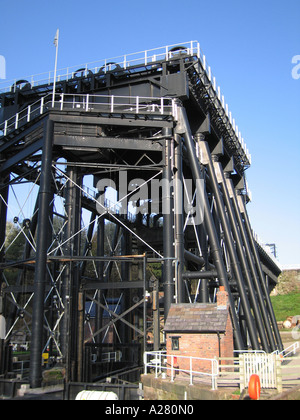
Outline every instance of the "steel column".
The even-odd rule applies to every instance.
[[[175,247],[176,267],[175,271],[176,285],[176,303],[184,303],[184,288],[182,276],[184,269],[184,220],[183,187],[182,182],[183,178],[182,165],[182,140],[181,136],[176,134],[175,139],[176,145],[175,143],[174,182],[174,190],[175,212]]]
[[[245,348],[242,338],[236,312],[233,297],[230,288],[228,278],[222,256],[221,248],[219,244],[216,230],[213,221],[207,196],[205,193],[203,206],[204,214],[204,222],[210,244],[212,257],[217,271],[220,284],[225,287],[225,289],[228,293],[231,312],[231,317],[234,331],[235,345],[238,350],[241,350]],[[179,106],[178,111],[180,117],[180,121],[184,135],[186,149],[195,183],[199,180],[203,179],[203,176],[197,156],[196,157],[195,144],[191,133],[185,109]]]
[[[255,327],[255,323],[251,311],[251,309],[247,295],[239,260],[233,243],[231,232],[232,228],[230,225],[226,212],[224,204],[219,188],[210,151],[207,142],[201,142],[201,147],[204,148],[205,153],[208,160],[207,165],[208,173],[213,190],[219,217],[221,222],[225,237],[226,244],[231,260],[231,266],[233,270],[239,293],[244,310],[245,315],[253,349],[257,350],[260,348],[257,336],[257,332]]]
[[[76,366],[77,356],[76,357],[77,349],[76,335],[77,329],[77,314],[78,302],[79,280],[79,265],[72,262],[67,262],[62,279],[62,298],[64,309],[64,315],[61,321],[60,327],[61,337],[61,349],[63,356],[63,362],[66,368],[66,376],[68,380],[74,380],[74,375],[77,370]],[[81,218],[80,193],[78,186],[78,180],[77,168],[68,167],[67,171],[67,184],[65,188],[65,210],[68,220],[64,232],[64,239],[63,254],[71,257],[79,255],[80,247],[80,235],[73,236],[80,230]]]
[[[219,162],[215,162],[214,164],[217,168],[217,172],[220,178],[219,180],[222,188],[223,195],[227,210],[231,226],[232,233],[234,238],[236,242],[236,252],[243,271],[243,278],[245,279],[248,290],[248,294],[252,309],[254,314],[254,318],[256,323],[263,347],[266,352],[269,352],[269,343],[268,343],[258,304],[257,299],[252,282],[252,279],[250,275],[250,272],[244,251],[241,235],[238,229],[238,222],[235,216],[234,211],[230,199],[230,194],[229,194],[224,176],[223,169]],[[244,310],[245,315],[248,322],[247,312]]]
[[[7,211],[7,207],[6,203],[8,202],[9,188],[6,184],[7,179],[0,178],[0,193],[2,197],[0,200],[0,244],[1,248],[0,257],[0,263],[4,262],[5,256],[5,246],[1,247],[5,242],[6,231]],[[5,347],[4,343],[4,339],[0,338],[0,376],[5,372],[4,365],[5,353],[4,351]],[[3,271],[1,268],[0,273],[0,315],[2,315],[4,311],[3,302],[2,284],[5,285],[3,282]]]
[[[156,277],[154,280],[153,291],[153,340],[153,350],[157,352],[160,348],[160,317],[159,296],[159,281]]]
[[[105,253],[105,221],[104,217],[98,218],[97,235],[97,256],[104,257]],[[103,325],[103,309],[96,304],[96,309],[95,330],[98,331]],[[96,263],[98,280],[100,283],[104,282],[104,262],[102,261]],[[98,289],[97,298],[98,301],[103,304],[105,303],[104,298],[105,291],[99,290]],[[95,339],[97,344],[100,344],[102,339],[102,335],[97,335]]]
[[[44,309],[45,289],[47,278],[47,258],[49,226],[49,220],[50,204],[53,197],[53,193],[51,189],[52,155],[53,133],[54,124],[49,118],[45,127],[42,159],[41,176],[39,195],[39,209],[37,233],[36,259],[34,283],[34,296],[32,322],[32,333],[30,359],[30,384],[31,388],[36,388],[41,386],[42,378],[42,368],[41,363],[43,343]]]
[[[251,249],[253,254],[262,288],[264,293],[268,309],[272,324],[273,329],[277,343],[278,350],[281,351],[283,350],[283,346],[282,342],[278,328],[273,308],[268,291],[266,285],[258,251],[254,239],[253,234],[250,223],[246,208],[243,200],[239,200],[241,213],[244,215],[244,221],[246,230],[249,240]]]
[[[265,328],[270,345],[270,348],[265,346],[265,351],[269,352],[271,347],[271,351],[275,351],[276,347],[273,335],[268,317],[264,300],[263,295],[262,289],[258,280],[258,277],[253,257],[250,248],[249,242],[246,233],[244,224],[240,213],[235,190],[232,179],[230,178],[230,174],[226,173],[225,175],[227,179],[225,182],[224,174],[222,172],[222,180],[224,187],[231,196],[234,210],[237,219],[239,230],[238,232],[239,236],[239,240],[244,247],[249,265],[253,280],[256,291],[257,300],[261,311],[262,321],[264,322]],[[229,192],[225,185],[225,183],[227,180],[228,187],[229,185]]]
[[[163,267],[164,291],[164,312],[165,320],[167,319],[168,313],[171,305],[174,301],[175,290],[174,279],[174,226],[174,202],[172,192],[172,170],[171,139],[165,139],[163,149],[164,166],[163,175],[163,251],[165,260]],[[169,138],[172,133],[170,129],[163,129],[163,135]]]
[[[8,203],[9,187],[7,183],[7,182],[9,178],[5,178],[7,179],[1,177],[0,180],[0,193],[2,197],[0,199],[0,245],[2,248],[0,252],[0,262],[3,262],[5,254],[5,247],[2,247],[2,245],[5,241],[6,233],[7,211],[7,207],[6,203]],[[0,282],[1,280],[2,276],[1,278],[0,276]],[[1,274],[3,272],[1,271],[0,271]]]

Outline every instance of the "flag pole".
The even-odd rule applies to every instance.
[[[59,33],[59,29],[58,28],[55,36],[54,43],[54,44],[56,48],[55,66],[54,73],[53,91],[52,98],[52,107],[54,107],[55,100],[56,86],[56,80],[57,68],[58,50]]]

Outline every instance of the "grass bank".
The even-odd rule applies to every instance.
[[[282,295],[272,296],[271,299],[275,314],[277,321],[284,321],[287,317],[292,316],[300,315],[300,293],[291,293],[286,295]]]

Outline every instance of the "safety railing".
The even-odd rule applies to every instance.
[[[158,351],[152,352],[144,352],[144,372],[146,376],[148,373],[148,369],[153,369],[155,372],[155,376],[157,379],[159,375],[168,374],[172,383],[177,375],[183,377],[188,374],[190,381],[190,385],[193,385],[195,377],[204,377],[209,378],[213,390],[217,390],[217,379],[219,372],[219,364],[217,359],[213,359],[176,355],[167,355],[166,352]],[[204,366],[200,369],[196,366]]]
[[[286,357],[286,356],[282,359],[281,359],[279,375],[280,374],[279,380],[282,386],[282,389],[287,388],[295,387],[299,387],[300,385],[300,357],[298,356],[292,355],[291,357]]]
[[[53,94],[49,94],[7,120],[0,125],[0,138],[7,135],[39,117],[50,110],[86,112],[106,112],[112,114],[130,114],[142,114],[162,116],[171,116],[176,120],[177,112],[177,107],[174,99],[165,97],[151,97],[129,96],[102,95],[60,94],[56,94],[53,101]]]
[[[196,41],[190,41],[177,44],[160,47],[109,58],[65,68],[57,70],[56,82],[67,81],[81,77],[87,77],[92,74],[98,75],[105,74],[112,71],[117,71],[139,65],[148,66],[158,61],[169,60],[183,54],[190,56],[194,55],[200,57],[200,44]],[[54,81],[54,70],[43,73],[24,77],[22,81],[15,80],[7,81],[0,83],[0,93],[10,92],[14,92],[18,89],[26,88],[26,86],[35,87],[43,85],[51,85]]]
[[[286,358],[290,356],[291,355],[296,355],[297,351],[300,347],[300,343],[299,342],[295,342],[278,354],[283,356],[283,358]]]
[[[248,387],[251,375],[255,374],[260,377],[261,387],[264,389],[277,389],[280,393],[285,387],[296,386],[300,385],[300,358],[295,355],[299,347],[299,343],[295,343],[285,350],[285,356],[278,353],[274,353],[268,354],[263,351],[250,351],[238,352],[239,356],[230,358],[222,357],[214,359],[205,359],[194,357],[174,355],[167,355],[166,351],[144,352],[144,372],[146,376],[150,372],[155,374],[155,378],[162,377],[168,377],[173,382],[177,376],[181,377],[189,375],[191,386],[195,378],[204,377],[209,377],[212,385],[212,389],[224,387],[239,387],[241,391]],[[206,363],[205,371],[194,368],[200,363]],[[209,373],[207,367],[207,363],[211,363],[211,368]],[[185,359],[185,366],[182,365]],[[289,356],[293,353],[293,358]]]
[[[129,69],[131,67],[140,65],[143,66],[151,66],[162,61],[169,61],[181,57],[193,57],[200,62],[205,73],[207,82],[205,84],[208,94],[223,112],[220,113],[220,117],[232,131],[231,136],[235,138],[236,145],[245,155],[250,165],[251,163],[251,156],[248,150],[236,123],[222,94],[220,86],[218,86],[215,78],[204,54],[200,47],[200,43],[196,40],[192,41],[175,44],[123,55],[116,57],[104,59],[97,61],[62,69],[57,71],[56,82],[73,80],[77,83],[78,78],[95,76],[100,78],[108,72],[116,72]],[[43,73],[26,77],[21,81],[14,80],[0,84],[0,93],[11,92],[24,89],[28,89],[44,85],[50,85],[54,83],[54,71]]]
[[[107,352],[103,353],[100,360],[98,360],[98,355],[96,354],[91,354],[91,362],[94,363],[99,362],[97,361],[104,362],[120,362],[122,359],[122,352],[120,351],[116,351],[114,352]]]

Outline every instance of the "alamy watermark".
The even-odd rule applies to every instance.
[[[143,215],[185,215],[185,225],[199,225],[203,223],[204,213],[204,197],[205,189],[204,182],[201,178],[195,183],[190,179],[175,179],[170,182],[166,178],[158,179],[156,175],[148,180],[138,178],[128,181],[128,175],[126,171],[120,171],[118,180],[106,179],[101,179],[97,184],[97,189],[99,193],[96,206],[98,214],[102,214],[108,211],[113,214],[128,215],[128,207],[129,202],[134,215],[142,214]],[[115,204],[110,200],[109,187],[118,192],[118,200]]]
[[[296,80],[300,79],[300,55],[295,55],[292,59],[292,64],[294,64],[293,68],[292,69],[292,77],[295,81]]]
[[[0,55],[0,79],[6,79],[6,61],[4,56]]]

